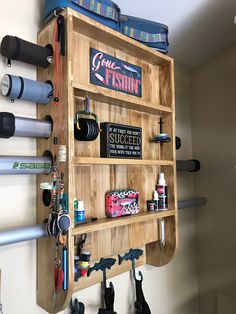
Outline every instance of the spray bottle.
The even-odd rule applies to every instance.
[[[156,189],[158,193],[159,200],[158,201],[158,209],[161,210],[168,210],[168,189],[164,175],[164,173],[160,173],[159,178],[159,180]]]

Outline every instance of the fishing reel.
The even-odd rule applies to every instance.
[[[76,140],[81,141],[94,141],[98,136],[100,129],[99,130],[98,118],[96,114],[92,112],[90,112],[90,99],[86,96],[84,100],[84,103],[85,109],[82,111],[77,112],[76,115],[74,123],[74,136]],[[94,117],[94,119],[81,118],[80,115],[85,115]]]

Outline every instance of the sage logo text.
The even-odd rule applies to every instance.
[[[15,161],[12,167],[12,169],[17,169],[21,170],[28,169],[49,169],[51,168],[51,164],[49,163],[26,163],[28,162],[24,163],[22,161],[22,163]]]

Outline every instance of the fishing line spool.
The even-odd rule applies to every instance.
[[[49,67],[52,62],[53,56],[53,49],[51,45],[46,45],[45,47],[37,45],[14,36],[7,35],[2,39],[0,51],[2,55],[8,59],[8,66],[12,65],[11,64],[11,60],[16,60],[20,61],[45,68]]]
[[[47,83],[32,80],[18,76],[7,74],[5,74],[2,79],[1,84],[1,91],[2,95],[9,98],[13,101],[16,99],[26,100],[27,101],[36,102],[42,104],[48,104],[51,100],[53,96],[53,86],[51,82],[45,82]]]
[[[82,111],[77,112],[76,115],[74,125],[74,135],[76,140],[81,141],[94,141],[98,136],[100,129],[99,130],[98,118],[96,114],[92,112],[90,112],[90,101],[88,97],[86,96],[84,100],[84,103],[85,109]],[[82,118],[79,116],[83,114],[83,115],[92,116],[96,119],[94,120],[92,119]]]

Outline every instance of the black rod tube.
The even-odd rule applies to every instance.
[[[204,205],[207,203],[207,199],[204,197],[199,197],[197,198],[187,199],[183,200],[179,200],[178,203],[178,209],[182,209]]]
[[[27,227],[11,228],[4,230],[0,231],[0,246],[3,246],[21,242],[32,240],[44,237],[47,237],[48,235],[46,231],[46,224],[39,224]]]
[[[177,171],[183,171],[196,172],[200,170],[201,164],[200,166],[200,161],[196,160],[197,159],[193,159],[191,160],[177,160],[176,163],[177,167]]]
[[[52,62],[53,56],[53,49],[49,44],[45,47],[40,46],[22,39],[15,36],[6,35],[2,40],[0,48],[0,51],[3,56],[11,60],[16,60],[20,61],[45,68],[49,67]]]

